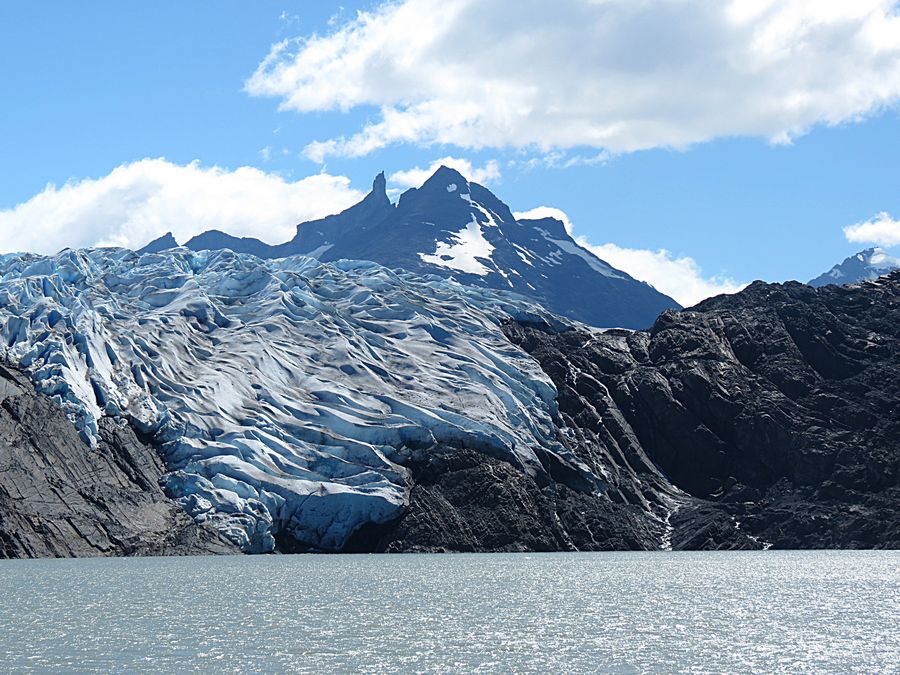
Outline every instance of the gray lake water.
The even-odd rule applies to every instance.
[[[378,672],[439,671],[518,672],[773,671],[896,672],[900,666],[900,552],[766,552],[744,553],[669,553],[219,557],[211,558],[0,561],[0,671],[355,671]]]

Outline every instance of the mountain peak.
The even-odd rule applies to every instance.
[[[469,207],[467,200],[471,194],[471,184],[460,172],[447,166],[442,165],[418,188],[411,188],[401,194],[398,204],[399,210],[427,211],[437,208],[444,210],[448,208],[459,213],[466,211]]]
[[[370,194],[377,195],[384,195],[386,198],[386,180],[384,171],[377,174],[373,181],[372,189]]]
[[[423,185],[420,189],[425,190],[429,187],[440,187],[445,188],[449,192],[454,191],[449,188],[455,185],[458,189],[468,185],[469,181],[458,171],[442,164]]]
[[[885,250],[879,247],[870,247],[850,256],[818,277],[809,281],[809,285],[817,287],[833,284],[842,285],[851,284],[879,277],[896,268],[900,268],[900,258],[889,255]]]
[[[375,176],[370,193],[360,202],[345,211],[348,212],[361,209],[366,211],[375,210],[381,210],[391,205],[390,199],[387,197],[386,188],[386,179],[383,171]]]
[[[389,268],[453,279],[465,285],[485,287],[524,295],[555,313],[595,326],[637,328],[648,327],[664,309],[679,307],[675,301],[603,261],[570,237],[561,221],[551,218],[518,221],[505,203],[484,186],[468,180],[461,172],[443,164],[419,187],[404,191],[395,207],[387,197],[385,173],[375,175],[371,191],[363,200],[338,214],[299,224],[293,240],[273,246],[255,239],[235,238],[213,230],[186,243],[191,250],[226,248],[264,258],[283,258],[300,254],[328,262],[340,260],[370,260]]]
[[[179,245],[171,232],[167,232],[166,234],[152,241],[144,247],[137,251],[139,254],[156,253],[165,250],[178,247]]]

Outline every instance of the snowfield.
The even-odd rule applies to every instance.
[[[50,257],[22,254],[0,256],[0,355],[29,371],[39,390],[57,399],[89,444],[96,444],[97,420],[102,414],[126,419],[158,447],[170,471],[165,478],[165,489],[198,521],[208,521],[248,552],[272,551],[278,534],[288,536],[313,549],[339,550],[360,526],[397,519],[408,501],[409,477],[405,464],[417,454],[464,446],[507,459],[531,474],[543,471],[534,449],[541,448],[593,480],[592,473],[558,443],[554,422],[556,390],[533,359],[508,342],[499,327],[504,318],[555,320],[524,300],[438,278],[392,272],[373,263],[340,261],[327,264],[302,256],[267,261],[227,250],[194,252],[181,248],[141,256],[124,249],[67,250]]]
[[[441,241],[435,241],[436,250],[434,254],[419,253],[420,259],[424,262],[466,273],[483,276],[494,271],[486,266],[481,260],[489,261],[494,248],[485,238],[480,224],[473,215],[471,222],[459,231],[452,235],[452,243]],[[496,269],[502,274],[502,270]]]

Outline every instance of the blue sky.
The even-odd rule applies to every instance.
[[[184,219],[201,225],[221,217],[223,228],[252,233],[258,207],[260,236],[278,237],[293,222],[342,206],[367,190],[377,171],[393,175],[449,157],[470,162],[494,191],[518,212],[549,205],[566,211],[578,236],[593,244],[669,254],[657,258],[662,274],[672,261],[690,257],[693,275],[726,289],[732,281],[809,279],[870,243],[892,244],[891,236],[872,242],[848,241],[842,228],[888,213],[888,235],[900,217],[900,51],[891,51],[890,38],[898,36],[890,2],[864,1],[871,15],[798,17],[791,14],[736,19],[720,30],[723,18],[674,10],[664,0],[653,14],[615,13],[615,1],[603,16],[575,1],[559,3],[549,32],[531,34],[548,23],[540,5],[486,2],[476,10],[464,0],[443,3],[409,0],[388,10],[377,2],[217,2],[4,3],[0,8],[0,167],[0,251],[42,247],[23,233],[32,230],[43,246],[124,243]],[[834,37],[811,62],[823,72],[813,78],[802,53],[763,76],[718,70],[690,53],[700,31],[711,63],[744,23],[761,35],[797,43],[797,35],[779,36],[775,28],[815,25],[843,29],[867,21],[853,54],[874,44],[872,56],[844,62]],[[250,166],[246,204],[236,195],[232,211],[179,205],[195,188],[199,202],[218,189],[239,189],[242,182],[229,173]],[[111,234],[90,228],[142,199],[142,222]],[[114,169],[149,158],[165,158],[167,165],[140,165],[113,187],[103,182]],[[396,44],[408,34],[427,44],[401,54]],[[443,28],[455,21],[480,27],[458,37]],[[470,109],[477,110],[459,126],[445,111]],[[283,39],[289,41],[268,68],[260,64]],[[285,78],[276,69],[298,63],[308,70]],[[533,103],[522,80],[553,100]],[[64,184],[94,179],[80,191],[58,192]],[[165,181],[175,182],[156,200],[147,197]],[[633,31],[633,39],[617,44],[608,35]],[[781,77],[795,65],[806,81]],[[386,121],[384,107],[399,111],[399,122]],[[790,100],[776,111],[758,101]],[[816,51],[818,32],[801,36]],[[333,141],[324,154],[309,144]],[[375,12],[364,22],[357,15],[358,8]],[[336,48],[350,65],[328,56]],[[579,46],[601,42],[583,56]],[[49,183],[58,191],[38,199]],[[606,67],[616,76],[592,77]],[[800,106],[791,86],[804,93]],[[528,105],[537,112],[516,117]],[[215,180],[203,171],[220,168]],[[317,174],[318,182],[295,184]],[[195,161],[193,173],[178,172]],[[502,22],[504,6],[513,18]]]

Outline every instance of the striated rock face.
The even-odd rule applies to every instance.
[[[155,450],[138,441],[130,427],[105,417],[99,424],[100,442],[91,449],[55,402],[36,392],[28,377],[9,366],[0,366],[0,558],[57,556],[182,555],[238,552],[235,548],[210,529],[196,525],[185,512],[165,496],[158,483],[164,468]]]
[[[407,513],[396,525],[379,538],[354,542],[362,549],[393,552],[414,551],[543,551],[652,550],[660,548],[666,536],[665,521],[637,505],[612,501],[607,495],[574,487],[563,480],[533,478],[504,461],[466,450],[434,454],[412,466],[414,481]]]
[[[717,510],[739,524],[740,531],[777,548],[900,547],[900,272],[859,286],[816,289],[796,283],[773,285],[758,282],[737,295],[713,298],[688,311],[663,313],[650,332],[551,331],[542,326],[508,324],[507,334],[540,362],[559,390],[560,411],[566,424],[589,431],[602,453],[619,454],[651,483],[659,480],[644,462],[648,458],[675,486],[704,503],[696,508]],[[678,532],[684,512],[678,509],[670,520]]]

